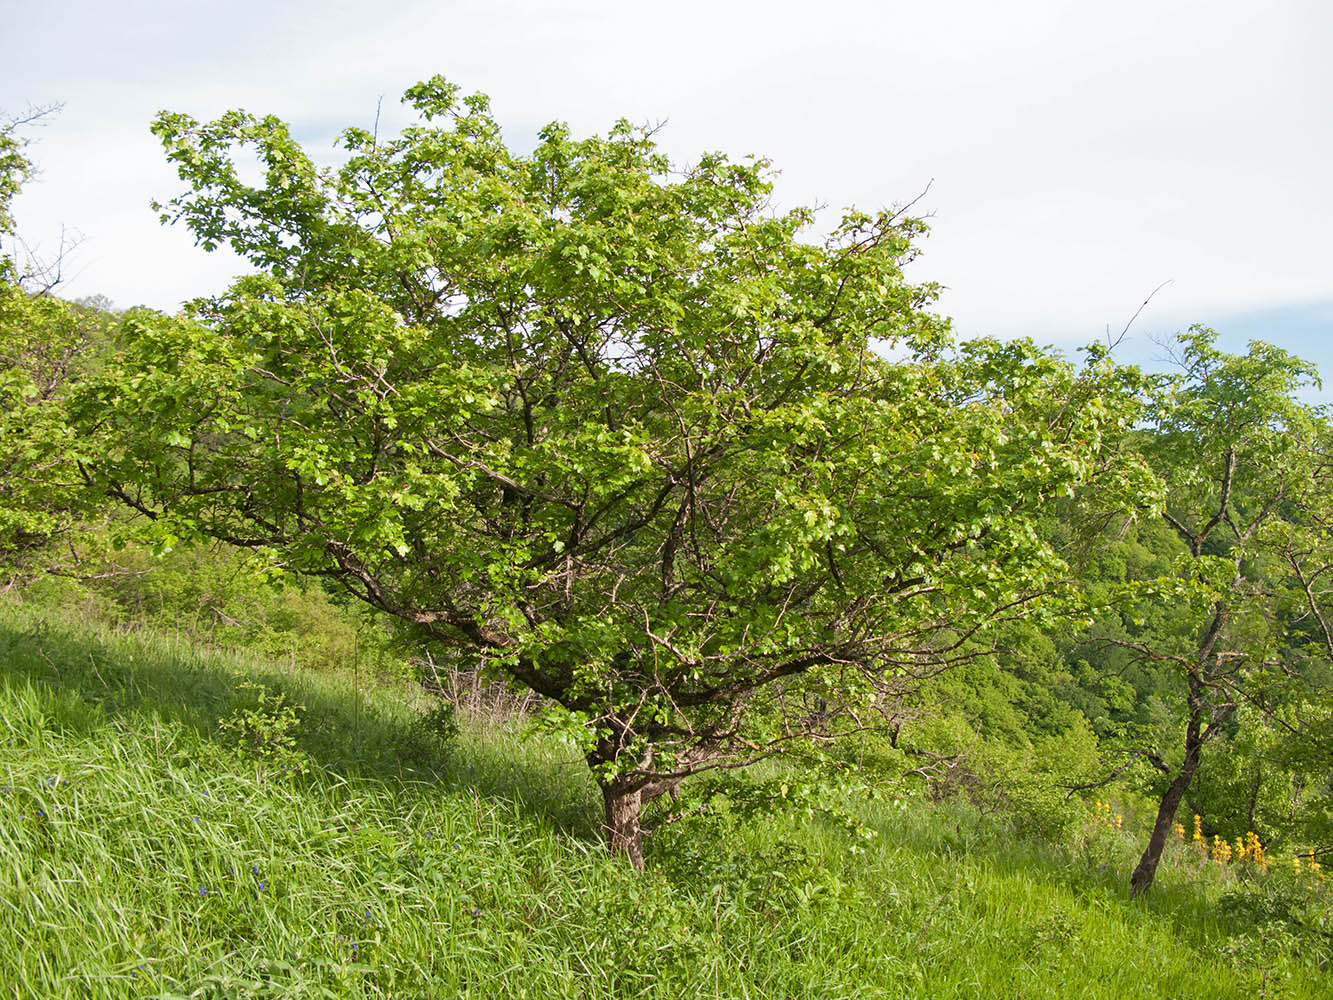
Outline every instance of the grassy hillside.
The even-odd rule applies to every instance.
[[[119,635],[30,607],[0,606],[0,996],[25,997],[582,997],[1328,997],[1327,937],[1292,935],[1297,885],[1248,886],[1179,847],[1146,902],[1129,903],[1122,886],[1134,845],[1125,834],[1092,822],[1075,845],[1049,845],[1012,839],[1004,822],[959,804],[847,802],[878,835],[866,843],[820,818],[711,816],[669,827],[649,844],[648,870],[638,877],[596,844],[597,805],[581,761],[555,739],[472,725],[453,737],[408,685],[356,691],[350,678],[308,674],[199,649],[152,634]]]

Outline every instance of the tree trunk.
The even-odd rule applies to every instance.
[[[1155,823],[1147,845],[1137,866],[1131,876],[1131,898],[1135,898],[1148,889],[1152,883],[1165,845],[1170,835],[1179,805],[1199,766],[1204,738],[1202,730],[1203,700],[1203,687],[1192,674],[1189,680],[1190,693],[1189,698],[1190,713],[1186,731],[1184,755],[1180,768],[1161,797]]]
[[[1136,897],[1149,888],[1153,880],[1165,845],[1170,835],[1178,807],[1197,769],[1198,754],[1197,747],[1191,764],[1187,753],[1187,764],[1182,767],[1161,798],[1155,823],[1147,845],[1139,862],[1131,876],[1131,898]]]
[[[613,854],[625,856],[637,871],[643,869],[642,833],[641,827],[642,791],[639,787],[630,788],[615,782],[602,786],[605,813],[604,828],[608,846]]]
[[[1261,765],[1256,762],[1254,777],[1250,792],[1248,808],[1247,830],[1254,831],[1258,798],[1262,785],[1263,774]]]
[[[1187,677],[1188,691],[1187,695],[1188,717],[1183,758],[1180,768],[1161,798],[1155,823],[1146,848],[1131,876],[1131,898],[1135,898],[1150,887],[1172,827],[1178,807],[1199,766],[1202,748],[1207,736],[1203,729],[1208,689],[1203,680],[1215,660],[1215,650],[1231,611],[1224,602],[1215,606],[1211,622],[1199,645],[1196,660]],[[1201,538],[1195,538],[1192,553],[1197,557],[1200,553]],[[1232,583],[1232,591],[1236,589],[1242,580],[1237,563],[1237,576]],[[1215,714],[1211,721],[1215,726],[1229,715],[1229,711],[1219,718]]]

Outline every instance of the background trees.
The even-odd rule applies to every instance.
[[[80,447],[63,407],[72,381],[96,367],[109,342],[110,317],[98,305],[69,303],[50,294],[55,278],[43,274],[33,288],[15,254],[17,243],[11,203],[32,171],[20,130],[47,112],[38,111],[0,126],[0,585],[54,537],[66,532],[91,501],[74,461]]]
[[[343,133],[348,159],[339,171],[317,168],[278,121],[231,112],[212,124],[164,114],[154,127],[190,189],[166,208],[209,248],[227,242],[259,270],[182,321],[140,314],[126,322],[122,364],[81,404],[84,422],[111,442],[87,467],[101,486],[173,535],[209,537],[273,552],[286,568],[335,580],[353,594],[541,694],[567,713],[602,791],[610,845],[641,864],[641,807],[696,772],[753,761],[792,741],[830,736],[890,704],[904,680],[986,652],[996,624],[1028,613],[1062,566],[1035,526],[1044,504],[1096,480],[1105,497],[1123,470],[1106,466],[1104,446],[1134,421],[1133,379],[1096,357],[1084,371],[1024,343],[947,346],[943,323],[925,311],[933,291],[902,279],[920,223],[892,212],[850,214],[824,243],[803,240],[809,211],[769,212],[766,164],[708,155],[686,170],[673,170],[644,131],[620,123],[607,137],[577,140],[553,124],[529,157],[509,151],[483,97],[464,98],[438,78],[408,92],[423,122],[388,142],[356,128]],[[257,155],[264,181],[248,185],[235,157],[244,150]],[[898,358],[886,362],[872,345],[892,345]]]

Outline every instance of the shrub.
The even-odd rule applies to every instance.
[[[300,726],[298,708],[286,702],[285,694],[271,692],[260,683],[242,683],[239,690],[254,692],[252,704],[238,708],[231,716],[219,722],[219,733],[223,743],[231,748],[237,755],[254,763],[258,781],[281,776],[306,773],[309,768],[309,759],[297,744],[296,734]]]

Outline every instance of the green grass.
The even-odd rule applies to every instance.
[[[1318,956],[1242,915],[1223,916],[1216,901],[1231,883],[1184,851],[1166,867],[1147,902],[1129,903],[1122,886],[1132,841],[1101,828],[1071,847],[1011,840],[1004,825],[967,808],[868,802],[855,805],[878,835],[861,854],[847,831],[814,818],[705,819],[668,828],[652,841],[642,876],[604,854],[596,839],[596,797],[577,754],[559,742],[502,728],[469,728],[444,749],[412,727],[425,704],[407,687],[355,691],[347,678],[306,675],[148,635],[118,635],[28,607],[0,606],[0,996],[13,997],[941,997],[1329,997]],[[256,681],[304,708],[293,746],[263,761],[229,746],[222,722],[254,702],[242,683]]]

